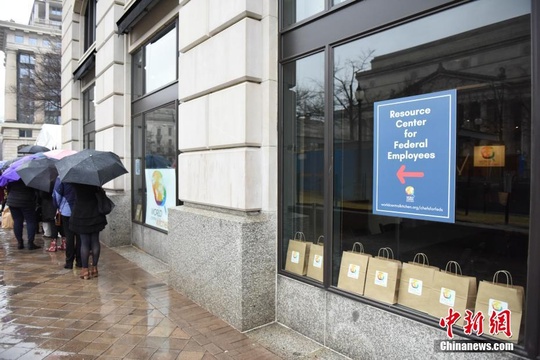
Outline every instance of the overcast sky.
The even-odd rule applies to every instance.
[[[13,20],[18,23],[23,24],[27,24],[30,17],[32,5],[35,0],[0,0],[0,20],[4,20],[6,21]],[[5,79],[4,52],[0,50],[0,121],[4,121],[4,85]]]

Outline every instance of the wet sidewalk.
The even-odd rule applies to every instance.
[[[99,277],[89,280],[81,280],[78,276],[79,269],[69,270],[64,269],[64,252],[49,253],[42,249],[34,250],[17,250],[17,244],[10,230],[0,229],[0,359],[245,359],[275,359],[286,358],[271,351],[255,338],[239,332],[168,286],[165,281],[166,271],[147,271],[120,254],[122,250],[110,249],[103,245],[99,265]],[[36,244],[43,245],[41,235],[36,235]]]

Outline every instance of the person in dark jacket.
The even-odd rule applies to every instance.
[[[57,178],[53,192],[53,201],[56,208],[60,211],[61,217],[61,223],[66,239],[66,251],[65,256],[66,258],[64,268],[72,270],[74,261],[75,261],[76,267],[82,268],[81,255],[81,244],[79,236],[69,228],[72,210],[75,204],[76,197],[75,190],[71,184],[61,182],[59,178]]]
[[[27,246],[29,250],[39,249],[41,247],[34,243],[37,226],[36,208],[37,202],[36,190],[26,186],[22,180],[8,183],[7,187],[8,195],[6,205],[10,208],[14,224],[14,233],[18,243],[18,249],[24,249],[23,232],[24,222],[26,221],[28,241]]]
[[[96,193],[102,189],[96,186],[77,184],[72,184],[75,191],[76,196],[70,219],[69,228],[80,236],[81,244],[81,257],[82,267],[80,277],[82,279],[88,279],[98,276],[97,266],[99,261],[100,251],[99,232],[103,230],[107,224],[106,215],[99,213]],[[92,264],[89,264],[90,248],[92,252]]]

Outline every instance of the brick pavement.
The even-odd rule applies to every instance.
[[[241,333],[173,289],[164,282],[102,244],[99,268],[99,277],[91,280],[81,280],[78,276],[78,269],[64,270],[64,252],[49,253],[42,249],[32,251],[18,250],[11,230],[0,229],[0,359],[180,359],[184,360],[213,359],[281,359],[277,355],[253,339]],[[42,238],[38,235],[35,243],[42,245]]]

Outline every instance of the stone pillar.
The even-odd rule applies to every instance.
[[[179,146],[181,153],[178,159],[178,181],[179,197],[185,205],[170,210],[168,243],[171,284],[200,304],[238,329],[244,331],[275,320],[276,239],[277,235],[276,207],[277,189],[276,181],[277,99],[277,1],[271,0],[225,2],[221,0],[182,1],[179,13],[179,45],[181,54],[179,62]]]
[[[14,50],[6,49],[5,54],[5,92],[4,115],[5,122],[17,122],[17,96],[16,92],[17,82],[17,52]]]
[[[126,134],[125,126],[130,120],[125,113],[124,94],[125,90],[124,67],[125,60],[124,49],[124,38],[116,34],[116,23],[123,13],[123,4],[114,0],[101,0],[97,2],[96,15],[96,46],[95,79],[96,150],[111,151],[118,155],[123,159],[127,159],[130,150],[125,142]],[[130,175],[128,174],[115,179],[104,186],[105,190],[114,190],[109,195],[116,205],[115,209],[108,217],[109,225],[103,232],[101,240],[110,246],[126,245],[131,243],[131,207],[129,191]],[[129,168],[128,161],[124,160],[124,165]]]

